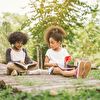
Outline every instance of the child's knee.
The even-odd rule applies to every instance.
[[[58,67],[55,67],[53,71],[54,74],[60,74],[62,70]]]
[[[7,65],[7,69],[12,69],[14,66],[15,65],[11,62],[10,61]]]

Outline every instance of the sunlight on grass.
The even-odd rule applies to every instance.
[[[100,79],[100,70],[91,70],[87,78],[90,79]]]

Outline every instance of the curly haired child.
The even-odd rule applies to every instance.
[[[79,60],[78,62],[78,60],[75,62],[77,66],[77,68],[76,69],[68,70],[64,69],[65,64],[64,61],[66,57],[70,57],[69,53],[68,52],[65,48],[62,47],[62,44],[63,38],[66,33],[62,27],[56,26],[50,26],[50,27],[46,29],[48,30],[46,30],[44,38],[45,40],[48,44],[50,48],[47,51],[45,55],[45,57],[44,66],[49,67],[49,74],[57,74],[62,75],[68,77],[72,76],[76,76],[77,78],[82,77],[80,78],[85,78],[88,74],[91,68],[91,64],[88,60],[88,62],[81,60],[83,61]]]
[[[7,69],[7,74],[10,75],[17,75],[21,73],[26,72],[26,70],[21,68],[21,67],[18,66],[14,64],[14,62],[18,62],[26,64],[30,63],[34,63],[32,62],[36,63],[37,66],[37,62],[36,61],[32,61],[29,57],[27,53],[26,49],[22,48],[24,47],[22,46],[26,44],[28,40],[28,36],[24,33],[20,32],[14,32],[10,34],[8,38],[9,43],[11,44],[11,48],[8,48],[6,51],[6,55]],[[30,68],[31,69],[29,70],[34,69],[35,66],[31,66]]]

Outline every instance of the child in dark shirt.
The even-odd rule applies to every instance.
[[[25,45],[26,44],[28,40],[28,36],[25,34],[21,32],[14,32],[10,34],[8,38],[9,43],[10,41],[11,47],[12,48],[8,48],[6,51],[6,55],[7,69],[7,74],[10,75],[17,75],[21,73],[26,72],[26,70],[14,64],[14,62],[19,62],[24,64],[33,63],[34,62],[35,64],[36,65],[37,65],[37,62],[35,61],[32,61],[29,57],[27,53],[26,49],[22,48],[24,44]],[[33,68],[37,66],[35,66],[31,66],[30,69],[30,70],[35,69]]]

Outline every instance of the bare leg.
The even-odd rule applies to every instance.
[[[37,69],[36,70],[28,71],[28,74],[31,75],[41,75],[39,74],[44,75],[48,75],[49,74],[48,71],[49,70]]]
[[[11,73],[13,70],[9,68],[7,68],[7,75],[11,75]]]
[[[25,70],[21,68],[10,62],[10,63],[7,64],[7,74],[10,75],[13,70],[16,70],[18,72],[25,72]]]
[[[74,76],[76,74],[76,70],[75,69],[68,71],[61,70],[59,67],[55,67],[53,71],[54,74],[59,74],[65,76]]]
[[[44,70],[42,68],[40,74],[44,75],[48,75],[48,73],[49,75],[48,70]]]

